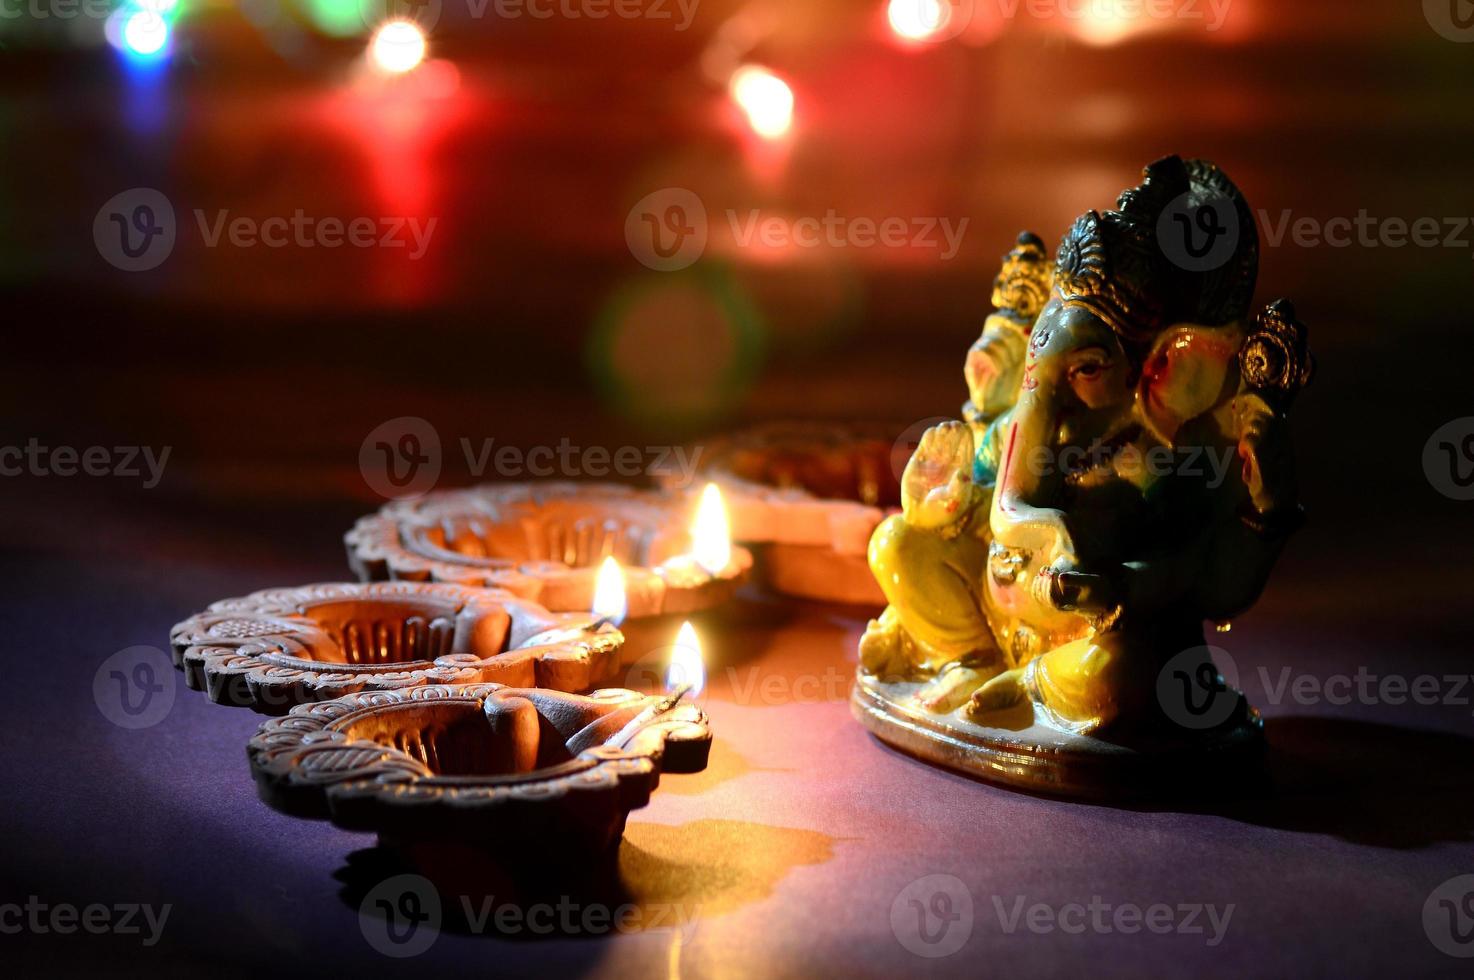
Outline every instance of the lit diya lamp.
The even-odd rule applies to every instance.
[[[556,613],[504,591],[439,583],[379,582],[375,583],[329,583],[264,590],[245,597],[222,600],[173,627],[170,637],[174,660],[190,688],[206,692],[215,703],[250,707],[262,713],[283,714],[297,704],[325,700],[351,693],[399,689],[414,686],[489,682],[581,692],[607,683],[620,674],[622,633],[606,620],[590,621],[586,614]]]
[[[866,555],[871,535],[883,520],[900,507],[899,469],[893,461],[901,426],[793,422],[767,424],[707,442],[700,458],[700,473],[720,486],[730,508],[732,537],[754,549],[763,583],[775,592],[804,599],[875,606],[884,605],[884,595],[870,573]]]
[[[744,574],[751,560],[745,550],[733,548],[727,506],[717,485],[709,483],[700,495],[689,530],[689,551],[677,554],[646,574],[645,569],[630,573],[612,556],[606,556],[597,571],[591,607],[593,629],[605,624],[620,628],[625,633],[624,662],[629,663],[664,645],[674,615],[698,611],[711,603],[696,600],[709,599],[714,591],[728,597],[738,580],[733,577],[739,566]],[[658,589],[667,599],[671,596],[687,599],[688,608],[680,609],[674,601],[663,605],[661,615],[630,618],[630,589]],[[693,627],[686,621],[677,639],[677,651],[683,642],[695,647]],[[649,603],[640,603],[640,608],[648,608]]]
[[[546,689],[485,684],[427,686],[345,697],[295,708],[289,717],[266,723],[248,745],[248,756],[262,799],[290,815],[326,818],[344,829],[378,832],[381,842],[405,846],[408,853],[447,846],[474,848],[507,865],[606,856],[621,836],[629,811],[646,805],[663,772],[688,773],[705,769],[712,740],[707,717],[688,697],[701,689],[704,673],[694,628],[685,623],[668,671],[668,690],[653,696],[626,690],[601,690],[588,697]]]
[[[715,487],[703,494],[692,521],[687,498],[682,494],[637,490],[607,483],[500,483],[387,504],[379,513],[363,519],[345,536],[350,563],[361,579],[431,581],[502,588],[556,612],[582,611],[616,624],[664,616],[687,615],[725,603],[749,573],[752,561],[749,551],[732,546],[724,502]]]

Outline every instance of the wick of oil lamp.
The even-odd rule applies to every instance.
[[[685,622],[678,633],[666,669],[667,693],[634,700],[616,715],[596,719],[575,734],[564,743],[572,756],[596,744],[624,750],[646,727],[671,711],[690,694],[699,693],[704,686],[704,669],[699,639],[691,623]],[[607,734],[620,716],[627,718],[613,735]]]
[[[660,715],[671,710],[692,688],[691,683],[684,683],[670,693],[653,701],[642,711],[628,722],[607,744],[622,748],[647,724]]]

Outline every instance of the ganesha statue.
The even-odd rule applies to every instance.
[[[1180,772],[1184,756],[1247,754],[1259,741],[1259,715],[1222,680],[1204,633],[1208,622],[1222,629],[1257,600],[1287,539],[1302,521],[1286,417],[1313,370],[1303,326],[1286,300],[1251,310],[1260,254],[1252,214],[1240,191],[1212,163],[1170,157],[1148,166],[1140,186],[1122,193],[1114,210],[1087,212],[1072,224],[1051,261],[1039,236],[1022,234],[995,282],[992,313],[964,365],[969,397],[960,419],[927,430],[902,475],[902,511],[876,528],[868,560],[889,604],[862,636],[854,711],[878,736],[924,757],[1033,789],[1110,791],[1115,770]],[[1203,699],[1215,697],[1212,725],[1201,723]]]

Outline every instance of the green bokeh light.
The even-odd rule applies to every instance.
[[[366,29],[364,21],[362,4],[365,0],[303,0],[308,17],[316,28],[326,34],[337,37],[348,37],[363,33]]]

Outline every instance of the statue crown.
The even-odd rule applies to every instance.
[[[1252,213],[1239,189],[1213,163],[1170,156],[1145,167],[1142,184],[1121,193],[1115,210],[1087,212],[1077,219],[1061,243],[1056,257],[1053,289],[1066,304],[1084,307],[1101,318],[1130,346],[1142,346],[1171,324],[1187,322],[1218,326],[1247,316],[1258,271],[1258,239]],[[1233,237],[1218,249],[1225,257],[1203,268],[1178,233],[1193,234],[1192,220],[1209,215],[1212,247],[1220,234]],[[1180,227],[1178,215],[1188,216]]]

